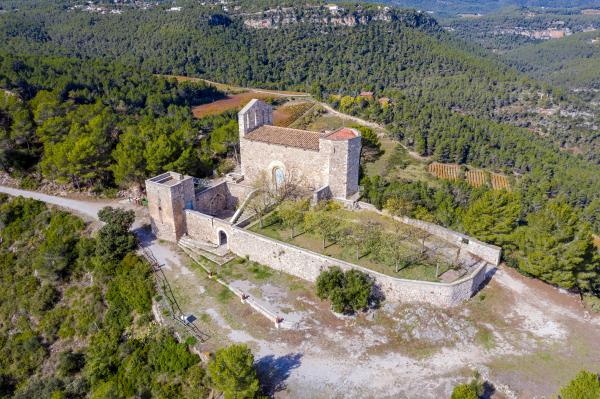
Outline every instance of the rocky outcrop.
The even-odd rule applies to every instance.
[[[427,15],[420,12],[407,10],[400,10],[387,7],[383,7],[364,9],[347,10],[340,8],[333,9],[326,7],[307,7],[303,8],[284,8],[270,9],[262,12],[249,14],[240,14],[246,27],[257,29],[274,29],[297,24],[315,24],[327,26],[342,26],[353,27],[376,22],[398,22],[415,27],[437,27],[436,21]]]

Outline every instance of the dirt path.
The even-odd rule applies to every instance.
[[[78,200],[45,194],[38,192],[25,190],[4,186],[0,186],[0,192],[13,196],[21,196],[38,200],[50,204],[65,208],[78,214],[96,220],[98,219],[97,214],[99,210],[106,206],[118,206],[118,201],[90,201]]]

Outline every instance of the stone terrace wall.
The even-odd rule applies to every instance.
[[[356,269],[365,272],[374,277],[377,285],[388,300],[407,302],[422,302],[442,307],[449,307],[458,305],[468,299],[477,292],[486,278],[490,266],[484,260],[480,263],[472,274],[452,283],[442,283],[411,280],[396,278],[350,263],[320,254],[252,232],[223,220],[188,209],[185,212],[188,235],[193,239],[210,242],[217,245],[219,231],[224,231],[228,237],[228,246],[231,251],[239,256],[248,256],[251,260],[306,280],[314,282],[322,271],[333,266],[338,266],[344,270]]]
[[[338,266],[344,270],[357,269],[366,272],[375,278],[377,284],[387,299],[405,302],[423,302],[442,307],[448,307],[457,305],[470,298],[479,288],[485,279],[488,267],[484,261],[470,276],[449,284],[401,279],[375,272],[366,268],[323,255],[298,247],[268,238],[232,225],[230,241],[230,250],[240,256],[247,256],[252,260],[270,267],[293,275],[314,282],[322,271],[332,266]]]

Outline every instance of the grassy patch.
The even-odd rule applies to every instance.
[[[484,327],[477,332],[476,339],[481,346],[487,350],[490,350],[494,348],[496,344],[495,341],[493,333],[488,329]]]
[[[436,266],[435,261],[426,257],[422,260],[409,266],[405,267],[397,272],[390,266],[381,263],[371,254],[361,254],[358,260],[356,256],[355,247],[343,246],[337,243],[327,242],[324,250],[321,238],[309,232],[296,233],[295,238],[290,238],[290,231],[283,228],[273,213],[264,218],[263,229],[256,223],[248,229],[268,237],[319,253],[373,270],[390,276],[407,279],[429,281],[440,281],[436,274]],[[335,211],[341,219],[361,223],[370,220],[374,220],[381,224],[382,228],[392,232],[396,225],[392,218],[371,212],[354,212],[341,209]],[[440,260],[438,276],[449,270],[450,265]],[[419,249],[422,243],[406,239],[406,246]],[[435,239],[431,236],[428,240]]]
[[[234,298],[234,296],[232,292],[227,288],[226,287],[222,287],[216,297],[219,302],[223,304],[227,304],[230,300]]]
[[[259,280],[263,280],[268,278],[272,276],[273,274],[269,268],[256,263],[252,262],[248,269],[250,271],[253,273],[255,278]]]

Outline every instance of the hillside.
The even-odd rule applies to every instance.
[[[121,398],[138,396],[195,398],[208,397],[209,391],[203,381],[206,374],[198,356],[190,352],[187,345],[176,341],[169,329],[154,323],[151,307],[156,293],[150,265],[133,252],[131,234],[126,232],[133,219],[133,211],[124,231],[110,221],[94,238],[90,236],[82,220],[63,211],[49,209],[41,202],[20,197],[11,199],[0,195],[0,219],[2,223],[0,250],[0,287],[5,295],[0,305],[0,396],[8,398],[84,398],[88,397]]]
[[[436,0],[373,0],[373,2],[388,4],[401,7],[410,7],[428,11],[437,16],[453,16],[460,14],[466,17],[476,17],[485,14],[496,12],[501,9],[509,7],[532,7],[555,8],[569,9],[581,7],[591,7],[598,6],[597,2],[590,0],[482,0],[448,0],[444,1]]]
[[[520,47],[506,53],[503,58],[510,64],[535,78],[547,81],[552,84],[590,92],[600,89],[600,48],[600,35],[599,31],[576,33],[569,37],[560,40],[550,41]]]
[[[600,80],[600,72],[596,66],[600,49],[599,31],[600,27],[600,11],[595,9],[519,8],[507,8],[495,13],[475,18],[456,17],[448,19],[443,22],[445,29],[464,40],[477,43],[495,53],[499,54],[499,58],[511,66],[535,79],[542,80],[554,85],[581,90],[597,88]]]
[[[35,8],[9,10],[0,16],[0,30],[6,51],[18,54],[24,52],[115,60],[155,73],[194,76],[245,86],[310,91],[321,99],[330,94],[354,95],[366,90],[389,96],[396,90],[418,101],[425,101],[456,112],[495,120],[533,129],[556,145],[569,149],[573,147],[587,158],[597,162],[591,118],[587,104],[562,92],[527,79],[485,54],[483,49],[466,43],[445,32],[435,19],[425,13],[377,6],[343,5],[333,9],[313,1],[301,7],[271,7],[272,2],[239,1],[228,4],[185,2],[175,12],[164,3],[150,4],[145,8],[107,5],[94,9],[38,0]],[[557,107],[566,112],[549,114],[542,109]],[[518,112],[504,112],[514,106]]]
[[[443,30],[436,20],[424,13],[378,6],[342,5],[334,9],[313,1],[300,7],[273,7],[271,3],[240,1],[228,4],[184,2],[174,10],[165,3],[117,7],[106,3],[101,10],[38,0],[33,8],[11,9],[0,16],[0,33],[5,51],[17,54],[28,53],[103,59],[147,72],[193,76],[245,86],[309,91],[318,98],[327,100],[344,111],[385,124],[393,136],[423,155],[444,163],[467,163],[509,174],[526,174],[529,179],[522,179],[528,199],[565,194],[578,206],[587,206],[600,192],[598,177],[600,160],[597,115],[592,107],[575,96],[523,76],[499,62],[481,48],[461,41]],[[103,159],[94,159],[106,173],[100,175],[59,162],[62,152],[72,148],[75,138],[59,143],[44,138],[41,167],[46,176],[66,181],[85,171],[86,184],[140,182],[147,173],[171,167],[205,176],[234,143],[233,126],[221,118],[217,123],[189,121],[189,107],[183,106],[178,113],[169,112],[171,99],[161,101],[143,94],[142,111],[129,112],[134,119],[145,113],[160,119],[165,126],[182,126],[171,134],[148,118],[142,128],[107,124]],[[30,79],[28,70],[44,75],[44,70],[9,57],[4,66],[11,91]],[[108,103],[118,122],[121,117],[120,107],[101,93],[93,94],[84,100]],[[388,107],[356,97],[361,91],[373,91],[375,98],[391,98]],[[212,138],[200,140],[193,130],[207,131],[223,125]],[[66,92],[57,89],[61,102],[70,100]],[[99,73],[100,81],[110,80],[109,74]],[[106,153],[116,159],[116,165],[106,161]],[[110,135],[112,127],[127,134]],[[149,143],[139,137],[154,137]],[[337,94],[342,101],[330,100]]]

